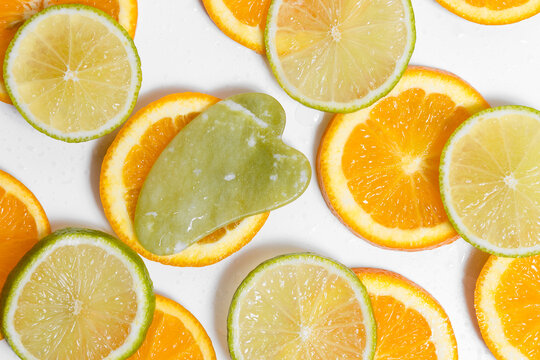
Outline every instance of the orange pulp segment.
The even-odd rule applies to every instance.
[[[508,258],[491,256],[485,265],[478,279],[475,294],[475,305],[478,322],[483,337],[488,347],[498,360],[531,360],[540,359],[540,348],[538,340],[540,336],[540,273],[540,256],[534,256],[523,258]]]
[[[0,170],[0,289],[2,288],[8,274],[24,254],[33,247],[38,240],[51,232],[47,218],[43,209],[34,195],[21,183],[10,175]]]
[[[271,1],[251,0],[223,0],[226,5],[232,12],[238,20],[247,25],[254,26],[258,26],[262,27],[269,3]]]
[[[241,44],[257,52],[261,53],[265,53],[264,38],[264,29],[268,10],[271,0],[203,0],[204,5],[209,15],[214,22],[227,36]]]
[[[131,360],[154,360],[177,359],[202,360],[215,360],[216,356],[211,341],[203,327],[193,315],[179,304],[169,299],[156,294],[156,306],[152,323],[149,329],[144,342],[135,354],[128,359]]]
[[[47,235],[50,231],[49,223],[42,207],[34,195],[21,183],[10,175],[0,170],[0,290],[2,289],[6,279],[9,274],[23,256],[35,245],[38,240]]]
[[[410,67],[402,79],[389,95],[368,108],[354,113],[336,116],[328,127],[319,147],[318,166],[319,180],[327,203],[336,214],[352,231],[379,246],[404,250],[418,250],[436,247],[454,240],[457,236],[446,215],[439,192],[439,163],[442,150],[447,140],[456,128],[472,114],[488,107],[481,95],[459,78],[446,72],[420,67]]]
[[[398,359],[403,360],[458,360],[457,344],[450,321],[444,310],[436,300],[426,291],[414,283],[395,273],[386,270],[359,268],[354,270],[366,288],[370,297],[377,325],[377,346],[374,360]]]

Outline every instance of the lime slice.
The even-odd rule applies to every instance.
[[[228,342],[231,355],[234,360],[263,359],[297,360],[324,359],[373,359],[375,353],[376,337],[376,326],[369,298],[363,285],[351,270],[332,260],[311,254],[291,254],[274,258],[263,263],[250,273],[235,293],[229,313],[228,322]]]
[[[136,102],[142,78],[138,54],[131,37],[115,20],[104,12],[91,7],[76,4],[52,6],[30,18],[17,32],[7,51],[4,66],[4,80],[11,100],[25,119],[38,130],[54,138],[70,142],[82,142],[102,136],[112,131],[127,119]]]
[[[97,231],[78,229],[65,229],[54,233],[39,242],[21,261],[9,276],[2,293],[0,311],[2,331],[13,350],[23,359],[45,360],[62,359],[92,360],[105,359],[124,359],[137,350],[143,340],[152,320],[155,301],[150,278],[142,260],[125,245],[108,235]]]
[[[369,1],[347,0],[338,1],[334,0],[303,1],[291,0],[273,0],[270,6],[265,34],[266,52],[273,71],[283,89],[292,97],[305,105],[325,111],[334,112],[351,112],[368,106],[389,92],[401,77],[407,66],[415,45],[415,34],[414,17],[410,0],[375,0]]]
[[[442,156],[440,185],[444,204],[451,221],[462,237],[478,248],[496,255],[512,257],[527,256],[540,253],[540,163],[540,112],[530,108],[515,106],[506,106],[486,110],[475,115],[465,122],[452,136],[448,142]]]

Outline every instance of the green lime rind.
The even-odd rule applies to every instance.
[[[450,200],[450,195],[445,184],[445,180],[451,153],[450,150],[455,139],[461,136],[462,132],[466,132],[468,127],[472,127],[476,121],[485,115],[498,112],[508,111],[524,113],[528,115],[532,115],[540,120],[540,111],[530,107],[517,105],[508,105],[487,109],[479,112],[473,115],[459,126],[450,137],[444,147],[441,156],[439,172],[439,186],[443,205],[450,222],[461,238],[480,250],[494,255],[500,257],[518,258],[527,257],[540,254],[540,245],[537,250],[523,249],[506,249],[494,246],[490,247],[474,238],[476,237],[469,233],[459,220],[459,216],[455,212]]]
[[[153,290],[153,284],[147,269],[141,258],[130,248],[122,242],[103,232],[95,230],[76,228],[67,228],[55,232],[42,239],[25,255],[7,277],[5,284],[0,295],[0,330],[15,353],[22,359],[31,359],[26,357],[25,353],[13,340],[13,334],[9,333],[8,314],[15,305],[13,301],[17,290],[24,285],[23,280],[31,276],[30,272],[40,261],[43,254],[60,242],[69,240],[75,237],[84,237],[101,244],[115,252],[117,256],[132,264],[136,272],[131,274],[142,291],[144,303],[138,305],[143,307],[142,314],[144,314],[142,321],[139,325],[138,333],[134,340],[124,351],[113,358],[107,358],[107,360],[124,360],[136,352],[143,342],[153,319],[155,304],[155,296]]]
[[[235,315],[242,299],[242,294],[251,287],[251,283],[257,276],[260,273],[272,266],[278,264],[291,260],[299,260],[306,259],[312,263],[313,259],[324,267],[330,267],[339,271],[340,274],[348,279],[350,284],[361,294],[363,302],[368,311],[364,313],[365,321],[368,325],[366,331],[367,343],[370,345],[362,360],[373,360],[375,356],[377,337],[377,327],[370,298],[365,287],[358,277],[352,270],[332,259],[312,253],[292,253],[290,254],[281,255],[265,261],[252,270],[242,282],[234,294],[229,310],[227,321],[227,336],[229,352],[233,360],[250,360],[244,358],[235,345],[238,331],[240,330],[235,322]]]
[[[272,45],[272,39],[276,29],[274,18],[277,18],[278,9],[283,0],[272,0],[268,12],[264,34],[264,40],[267,59],[274,75],[281,88],[293,99],[308,107],[325,112],[338,113],[351,113],[365,108],[373,104],[389,93],[397,84],[402,77],[406,70],[415,48],[416,40],[416,28],[414,12],[411,0],[402,0],[404,4],[404,8],[409,19],[408,26],[410,37],[408,44],[401,61],[403,62],[396,74],[394,74],[392,81],[384,87],[381,87],[377,93],[373,96],[367,97],[351,102],[334,105],[330,102],[319,101],[306,98],[297,93],[287,86],[286,81],[280,74],[278,68],[279,60],[275,56]]]
[[[127,31],[111,16],[105,12],[96,8],[90,6],[79,4],[63,4],[51,6],[37,13],[25,21],[25,23],[20,27],[11,41],[5,53],[5,57],[3,69],[4,83],[7,92],[13,104],[26,121],[33,127],[40,132],[55,139],[70,143],[77,143],[84,142],[96,139],[111,133],[128,119],[136,105],[142,81],[141,61],[136,47],[133,40]],[[24,111],[14,95],[10,86],[11,76],[7,70],[11,59],[11,54],[12,50],[20,36],[27,26],[37,19],[50,13],[62,9],[74,9],[91,12],[100,16],[120,31],[125,38],[125,40],[133,52],[137,67],[137,81],[129,108],[125,115],[121,117],[107,128],[100,132],[86,136],[76,136],[64,135],[52,132],[37,121],[34,121],[31,116]]]

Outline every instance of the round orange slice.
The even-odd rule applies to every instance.
[[[153,320],[143,343],[136,353],[129,358],[129,360],[154,360],[177,359],[204,360],[215,360],[216,356],[210,339],[205,330],[198,320],[187,310],[177,303],[160,295],[156,295],[156,305]]]
[[[167,96],[145,107],[127,121],[108,150],[101,169],[100,192],[105,214],[116,234],[129,246],[146,258],[169,265],[198,267],[213,264],[236,252],[250,241],[264,224],[269,214],[265,213],[249,217],[220,229],[177,254],[164,256],[155,255],[146,250],[138,241],[135,234],[133,224],[137,200],[142,186],[155,161],[168,144],[186,124],[211,105],[220,100],[208,95],[193,93],[181,93]]]
[[[326,130],[319,148],[318,163],[318,176],[323,194],[329,206],[342,222],[356,234],[381,247],[405,250],[420,250],[436,247],[454,240],[457,236],[445,213],[439,190],[439,163],[442,150],[447,140],[456,128],[472,114],[489,106],[479,93],[462,80],[451,74],[437,70],[420,67],[410,67],[396,87],[387,96],[368,108],[349,114],[340,114],[334,117]]]
[[[203,0],[204,5],[210,17],[214,22],[227,36],[241,44],[261,54],[265,54],[264,35],[264,28],[266,23],[266,19],[271,0]]]
[[[488,347],[498,360],[535,360],[540,359],[540,256],[535,256],[523,258],[508,258],[491,256],[485,265],[478,279],[475,292],[475,309],[482,336]]]
[[[34,195],[20,182],[10,175],[0,170],[0,289],[2,289],[6,279],[11,271],[19,261],[36,243],[40,239],[49,234],[50,228],[48,220],[42,207]]]
[[[370,297],[377,326],[377,345],[374,360],[396,359],[405,360],[458,360],[458,355],[456,339],[449,319],[443,308],[427,291],[405,278],[393,272],[377,269],[359,268],[354,270],[366,288]]]
[[[489,25],[500,25],[518,22],[537,14],[540,12],[540,0],[507,0],[503,1],[499,0],[437,0],[441,5],[453,13],[472,22]]]
[[[6,51],[12,39],[19,28],[28,18],[47,7],[60,4],[69,4],[74,3],[92,6],[106,12],[117,20],[128,32],[133,37],[135,33],[137,23],[138,11],[137,0],[2,0],[0,7],[0,101],[11,103],[3,82],[3,64]]]

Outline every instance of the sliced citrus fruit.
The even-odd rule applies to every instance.
[[[69,142],[78,142],[90,140],[111,132],[129,116],[136,102],[142,78],[139,58],[133,41],[126,31],[111,17],[102,11],[85,5],[69,4],[52,6],[35,15],[18,30],[6,53],[4,68],[4,79],[6,88],[13,103],[25,119],[38,130],[52,137]]]
[[[535,360],[540,359],[540,326],[540,256],[513,259],[491,256],[485,265],[478,279],[475,292],[475,307],[480,330],[487,345],[498,360]]]
[[[261,54],[265,52],[264,39],[264,30],[268,9],[271,0],[203,0],[203,3],[209,15],[214,22],[227,36],[241,44]]]
[[[63,359],[95,360],[102,359],[123,359],[135,352],[143,341],[152,320],[155,301],[150,278],[142,260],[124,244],[103,232],[81,229],[65,229],[53,233],[37,243],[24,257],[10,274],[2,291],[0,313],[2,331],[13,350],[23,359],[38,359],[42,360]]]
[[[463,238],[482,250],[501,256],[527,256],[540,253],[540,159],[540,112],[530,108],[515,106],[505,106],[484,111],[473,116],[453,134],[443,152],[441,166],[441,192],[448,215],[454,226]]]
[[[386,94],[394,87],[405,70],[412,54],[415,42],[414,18],[410,0],[378,0],[368,1],[346,0],[341,1],[329,0],[273,0],[269,9],[265,35],[266,51],[271,67],[281,86],[291,97],[308,106],[330,112],[350,112],[366,107]]]
[[[167,96],[145,107],[132,117],[121,130],[107,152],[102,166],[100,184],[101,197],[106,216],[117,235],[127,244],[146,258],[166,264],[178,266],[204,266],[215,263],[237,251],[251,240],[263,225],[268,217],[268,213],[252,216],[220,229],[177,254],[162,256],[155,255],[145,249],[139,242],[135,234],[133,222],[138,198],[143,184],[154,163],[163,150],[185,125],[207,108],[220,100],[212,96],[195,93],[181,93]]]
[[[499,0],[437,0],[441,5],[453,13],[472,22],[489,25],[500,25],[514,23],[523,20],[539,13],[540,11],[540,0],[507,0],[503,1]]]
[[[489,106],[478,92],[456,76],[441,71],[412,66],[389,95],[369,108],[348,115],[337,115],[329,125],[319,147],[318,164],[318,176],[325,199],[338,218],[355,233],[379,246],[404,250],[418,250],[436,247],[456,239],[456,233],[447,218],[441,201],[438,182],[440,156],[444,145],[454,130],[473,113]]]
[[[409,280],[393,272],[377,269],[359,268],[354,270],[366,288],[370,297],[377,326],[377,343],[375,360],[397,359],[402,360],[458,360],[458,355],[456,339],[449,319],[441,305],[425,290]]]
[[[152,323],[149,329],[144,342],[135,354],[128,359],[133,360],[154,360],[177,359],[202,360],[215,360],[216,356],[210,339],[205,330],[197,319],[188,311],[183,307],[177,303],[160,295],[156,295],[156,306]]]
[[[42,207],[34,195],[20,182],[10,175],[0,170],[0,288],[1,290],[8,275],[23,256],[27,252],[33,247],[38,240],[47,235],[50,231],[49,223],[45,213]]]
[[[76,3],[95,7],[107,13],[117,20],[128,32],[133,38],[136,29],[138,12],[137,7],[137,0],[2,0],[2,6],[0,6],[0,69],[2,69],[6,51],[10,43],[18,29],[26,20],[38,12],[49,6],[68,3]],[[0,70],[0,101],[11,103],[9,96],[4,86],[2,73]]]
[[[234,360],[253,359],[312,360],[335,359],[373,359],[376,341],[376,326],[368,294],[356,275],[349,269],[332,260],[312,254],[290,254],[277,257],[264,262],[251,272],[236,291],[229,311],[228,324],[228,339],[230,354]]]

